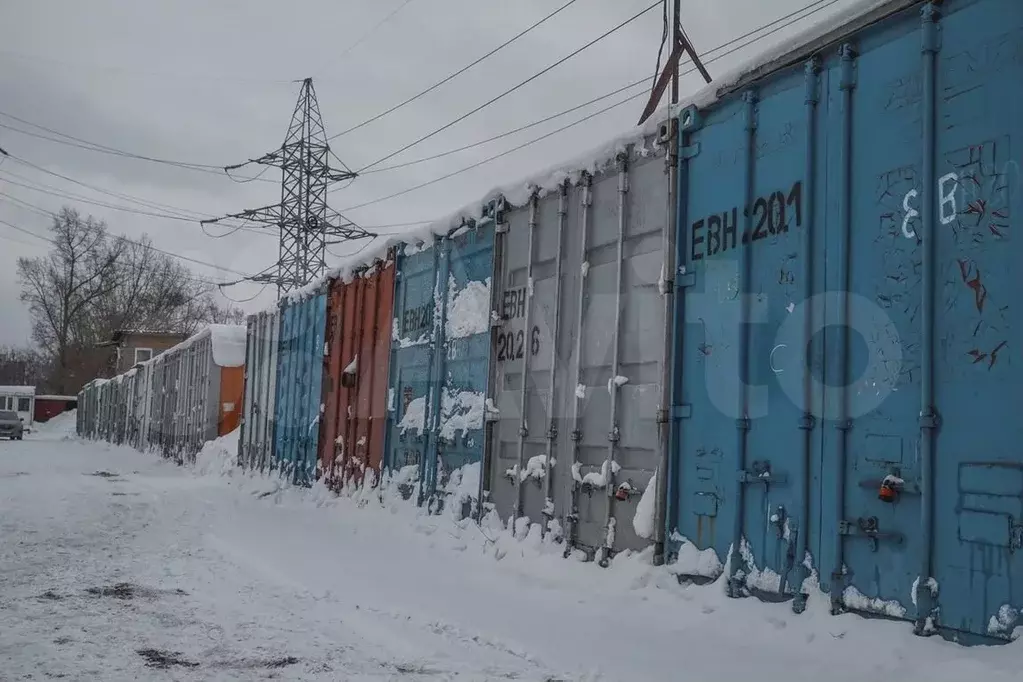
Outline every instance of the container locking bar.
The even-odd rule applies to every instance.
[[[751,470],[742,470],[738,471],[738,482],[749,485],[753,484],[776,485],[785,484],[787,481],[787,476],[783,473],[772,473],[770,462],[766,461],[754,461]]]
[[[879,541],[887,541],[901,545],[904,541],[904,535],[898,532],[884,532],[880,530],[877,516],[860,517],[854,521],[843,520],[839,522],[839,534],[845,536],[859,536],[867,538],[870,543],[872,552],[878,552]]]

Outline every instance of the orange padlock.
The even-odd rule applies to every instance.
[[[881,482],[878,494],[878,498],[882,501],[888,503],[894,503],[898,496],[898,491],[896,485],[896,481],[891,476],[887,476]]]

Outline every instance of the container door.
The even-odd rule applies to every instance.
[[[343,335],[345,327],[344,310],[345,289],[342,280],[335,280],[331,283],[328,295],[326,337],[327,356],[325,362],[324,391],[323,401],[325,408],[319,454],[319,465],[330,484],[334,486],[336,477],[340,470],[335,471],[335,465],[340,465],[340,461],[335,462],[340,444],[339,433],[340,426],[341,378],[343,347]]]
[[[836,187],[844,171],[851,174],[852,248],[848,254],[829,248],[829,262],[849,263],[853,291],[867,298],[859,318],[854,297],[851,325],[856,338],[849,355],[851,418],[844,481],[845,499],[838,533],[843,555],[842,607],[916,619],[923,627],[936,626],[965,641],[986,637],[1010,639],[1023,605],[1023,525],[1023,467],[1018,444],[1023,434],[1015,398],[1023,379],[1010,357],[1023,340],[1014,324],[1014,297],[1021,289],[1021,250],[1011,239],[1013,219],[1022,210],[1018,140],[1023,139],[1023,41],[1023,6],[1007,0],[945,2],[936,13],[908,13],[900,23],[858,42],[849,111],[833,113],[831,140],[840,140],[843,125],[851,125],[852,155],[845,163],[837,159],[829,171]],[[933,336],[925,334],[924,234],[934,239]],[[932,432],[932,524],[921,523],[927,432]],[[927,348],[933,353],[934,421],[920,418]],[[925,176],[922,118],[935,120],[934,175]],[[933,90],[924,77],[925,45],[931,30],[936,51]],[[924,224],[925,201],[930,203],[934,220]],[[838,432],[827,451],[838,452]],[[928,576],[923,563],[928,555],[933,565]],[[894,345],[902,354],[886,353]]]
[[[342,389],[341,405],[345,451],[347,455],[345,476],[354,483],[361,484],[364,480],[371,485],[376,482],[376,472],[380,469],[384,448],[387,390],[394,278],[394,263],[390,262],[372,269],[345,286],[345,319],[347,326],[340,370],[354,366],[353,386]]]
[[[375,305],[371,315],[372,325],[367,324],[364,334],[363,348],[360,352],[359,381],[360,392],[368,397],[368,419],[366,431],[369,442],[366,448],[367,466],[377,473],[381,469],[384,457],[387,422],[387,412],[389,388],[388,384],[394,304],[396,264],[389,260],[373,279]]]
[[[490,311],[494,232],[492,224],[474,229],[463,228],[446,240],[443,252],[446,263],[442,270],[441,292],[442,320],[437,323],[438,349],[436,356],[435,380],[439,389],[438,409],[433,414],[436,425],[436,456],[428,458],[427,493],[442,493],[450,486],[461,485],[464,477],[474,499],[477,495],[484,450],[484,417],[490,344]],[[451,477],[458,470],[463,470],[454,481]]]
[[[264,371],[267,373],[265,399],[265,406],[263,413],[266,424],[260,451],[260,468],[272,466],[277,457],[276,447],[277,419],[278,381],[280,373],[280,341],[282,330],[282,313],[278,308],[268,318],[268,333],[263,343],[267,344],[266,357],[270,358]]]
[[[290,467],[289,463],[293,461],[294,438],[293,393],[295,389],[294,360],[296,343],[295,314],[295,305],[288,305],[281,309],[281,329],[278,346],[279,366],[276,387],[276,426],[274,456],[272,467],[280,468],[282,472],[287,471]]]
[[[689,108],[680,117],[681,200],[678,239],[672,428],[675,456],[668,530],[685,547],[678,571],[698,581],[718,577],[732,547],[731,593],[778,598],[800,589],[804,557],[819,558],[813,537],[819,501],[810,491],[820,474],[821,434],[834,426],[820,424],[820,398],[805,390],[823,365],[806,316],[823,281],[825,216],[810,211],[807,193],[823,194],[823,184],[814,181],[827,154],[821,130],[827,105],[826,75],[799,65],[758,90],[731,97],[704,115]]]
[[[1023,213],[1023,4],[1009,0],[989,0],[975,3],[950,2],[942,9],[940,67],[937,81],[939,130],[937,208],[938,249],[936,356],[937,403],[941,421],[935,453],[934,560],[940,626],[1010,640],[1023,607],[1023,427],[1019,413],[1023,366],[1013,360],[1023,345],[1017,296],[1023,289],[1023,242],[1010,238]]]
[[[246,344],[244,374],[244,385],[239,453],[239,462],[246,468],[252,468],[252,460],[253,444],[257,427],[255,416],[256,410],[256,389],[258,366],[257,360],[258,348],[255,342],[255,333],[261,321],[261,316],[249,316],[246,321]]]
[[[326,308],[326,293],[321,293],[305,301],[305,310],[306,327],[303,332],[306,337],[303,379],[304,422],[303,445],[301,453],[302,468],[300,473],[299,482],[304,485],[310,485],[316,478],[316,467],[322,416],[321,406],[322,402],[325,350]]]
[[[824,298],[825,320],[832,324],[823,330],[827,357],[824,410],[830,425],[825,431],[825,465],[822,478],[822,583],[830,591],[834,608],[892,617],[913,617],[913,585],[920,571],[925,544],[921,535],[921,454],[920,445],[923,320],[922,252],[919,234],[924,227],[906,211],[918,196],[924,150],[922,145],[921,48],[920,14],[915,12],[843,49],[841,54],[828,60],[828,95],[833,104],[828,113],[829,160],[827,185],[834,204],[827,238],[828,290],[841,293]]]
[[[384,463],[386,468],[395,472],[402,470],[401,482],[418,483],[425,457],[430,394],[429,390],[432,373],[436,309],[438,301],[437,260],[439,249],[436,243],[423,250],[414,250],[406,245],[405,254],[398,257],[395,290],[396,300],[390,376],[388,443]]]

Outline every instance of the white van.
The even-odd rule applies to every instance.
[[[16,412],[21,419],[26,432],[32,432],[36,388],[32,386],[0,386],[0,410],[8,410]]]

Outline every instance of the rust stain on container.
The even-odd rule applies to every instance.
[[[327,354],[325,358],[323,431],[319,447],[320,464],[330,486],[336,488],[349,484],[362,484],[368,471],[379,472],[383,456],[386,418],[395,267],[392,258],[385,263],[378,263],[370,272],[357,275],[349,283],[337,279],[331,283],[328,298]]]
[[[244,367],[220,367],[220,401],[218,419],[218,436],[224,436],[238,427],[240,422],[243,397],[244,375]]]

